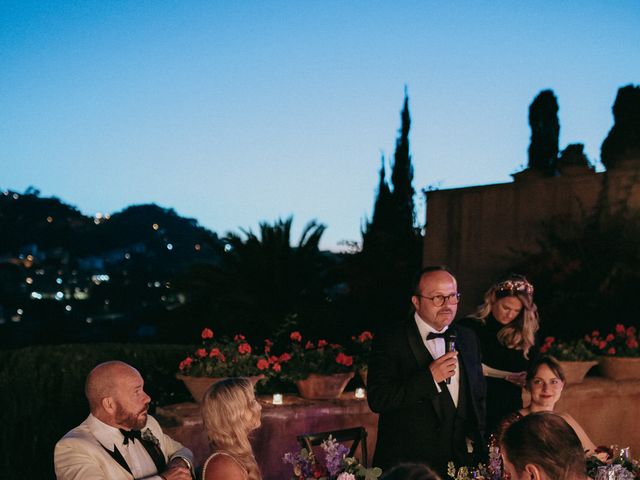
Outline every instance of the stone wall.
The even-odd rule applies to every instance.
[[[539,251],[538,240],[543,222],[555,217],[574,219],[583,218],[593,212],[601,195],[606,192],[610,209],[624,205],[640,210],[640,161],[630,161],[607,173],[597,173],[584,166],[567,166],[557,177],[544,177],[536,172],[527,170],[514,175],[514,181],[509,183],[426,192],[427,213],[423,255],[423,265],[448,265],[457,277],[463,298],[459,311],[463,315],[472,311],[482,300],[483,293],[495,279],[516,262],[519,252]]]

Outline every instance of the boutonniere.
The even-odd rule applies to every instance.
[[[159,446],[159,441],[152,432],[150,428],[147,428],[142,432],[141,437],[142,435],[142,440],[147,441],[152,443],[156,446]]]

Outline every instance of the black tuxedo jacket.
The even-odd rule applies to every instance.
[[[451,446],[442,441],[443,414],[438,390],[428,367],[433,360],[420,337],[413,315],[409,320],[390,329],[374,338],[368,372],[368,400],[371,410],[379,414],[377,440],[373,465],[387,469],[401,462],[424,462],[441,471],[452,458]],[[473,331],[454,324],[450,327],[457,331],[456,348],[459,352],[458,361],[462,363],[468,389],[465,435],[474,442],[474,452],[484,452],[484,428],[486,385],[482,371],[480,349]]]

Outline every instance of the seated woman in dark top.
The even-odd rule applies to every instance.
[[[524,276],[512,274],[503,280],[496,283],[486,292],[483,303],[473,315],[461,320],[461,324],[472,328],[478,336],[482,351],[483,371],[487,381],[487,395],[486,404],[487,408],[486,431],[491,432],[495,430],[500,420],[508,414],[522,408],[522,390],[530,360],[534,355],[535,335],[539,328],[537,308],[533,300],[533,287]]]
[[[555,411],[555,406],[561,396],[565,381],[565,376],[561,366],[552,356],[539,356],[531,365],[527,373],[526,388],[531,393],[531,401],[529,405],[514,412],[504,418],[496,432],[498,441],[510,424],[532,413],[543,412],[556,412],[560,416],[568,423],[580,440],[584,452],[588,456],[596,453],[596,447],[585,431],[573,417],[567,413]]]

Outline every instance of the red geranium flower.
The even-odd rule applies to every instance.
[[[196,356],[200,358],[203,358],[207,356],[207,352],[204,348],[200,348],[196,350]]]
[[[204,328],[201,333],[201,338],[204,339],[209,339],[213,338],[214,334],[212,330],[208,328]]]
[[[242,343],[238,345],[238,352],[241,354],[250,354],[252,350],[250,345],[247,343]]]
[[[256,365],[259,370],[265,370],[269,368],[269,361],[266,359],[262,358],[258,360],[257,365]]]
[[[295,331],[290,334],[290,339],[293,341],[300,342],[302,341],[302,337],[299,331]]]
[[[616,351],[614,347],[610,347],[607,351],[607,354],[610,355],[615,355],[616,353]]]

